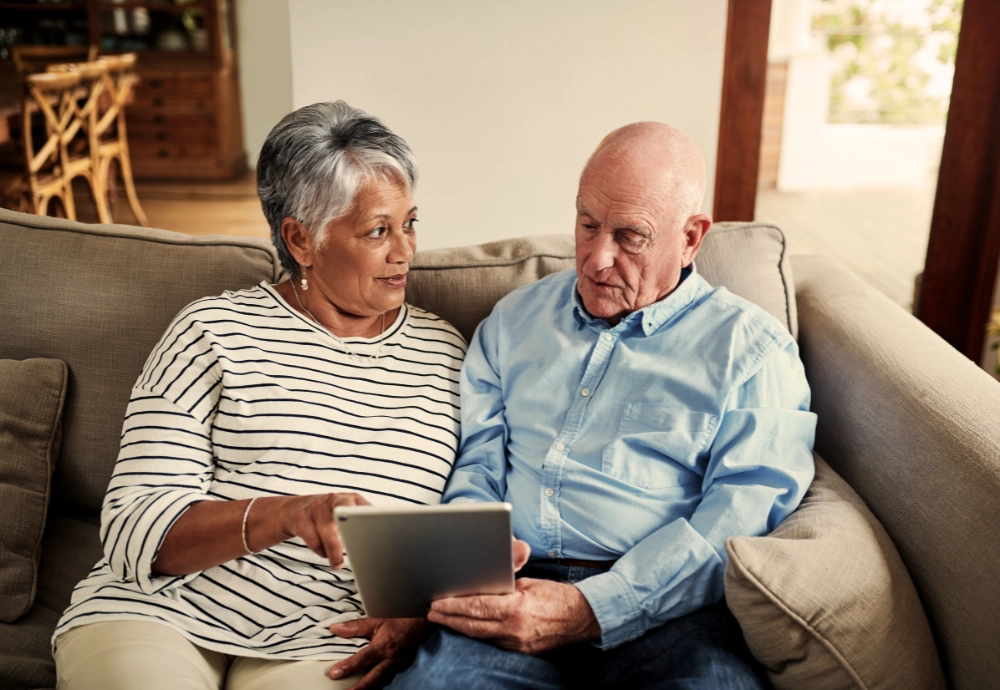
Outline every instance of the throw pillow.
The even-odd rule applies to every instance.
[[[928,622],[913,583],[888,534],[853,489],[817,455],[815,480],[799,508],[767,537],[732,537],[726,544],[729,559],[725,579],[726,601],[740,624],[752,654],[764,665],[775,690],[807,688],[813,690],[897,688],[936,690],[945,688],[943,673]]]
[[[49,486],[61,439],[61,418],[67,386],[68,373],[66,363],[55,359],[29,359],[24,361],[0,360],[0,621],[11,623],[29,610],[34,602],[37,572],[49,497]]]

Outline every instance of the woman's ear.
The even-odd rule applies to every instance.
[[[287,217],[282,221],[281,230],[281,235],[288,250],[299,265],[305,267],[313,266],[314,260],[313,254],[315,248],[313,237],[300,222],[293,218]]]

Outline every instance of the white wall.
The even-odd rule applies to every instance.
[[[237,38],[245,145],[250,166],[255,166],[260,149],[270,130],[278,120],[293,109],[291,50],[288,0],[236,0]]]
[[[571,232],[576,185],[583,163],[604,134],[621,125],[647,119],[667,121],[687,131],[703,148],[709,167],[709,192],[703,208],[710,209],[718,132],[727,9],[727,0],[510,0],[487,2],[480,0],[278,0],[289,8],[293,107],[340,98],[379,117],[409,142],[421,164],[421,180],[415,197],[420,210],[419,246],[424,249],[471,244],[521,235]],[[275,0],[241,0],[252,12]],[[248,118],[248,149],[260,144],[250,138],[252,112]],[[271,107],[269,127],[283,114]]]

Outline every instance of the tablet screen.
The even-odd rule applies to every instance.
[[[425,617],[432,601],[439,598],[476,594],[501,594],[515,591],[512,553],[510,503],[469,503],[428,506],[398,507],[359,506],[339,507],[335,510],[335,518],[347,552],[348,566],[354,575],[368,617]]]

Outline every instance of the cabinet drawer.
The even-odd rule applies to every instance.
[[[151,116],[156,114],[173,115],[183,115],[214,114],[216,109],[214,99],[207,97],[203,99],[185,99],[162,96],[155,96],[143,97],[137,94],[135,101],[129,112],[141,112]]]
[[[131,144],[155,145],[163,143],[180,144],[209,144],[214,145],[218,141],[217,134],[214,128],[207,128],[175,127],[165,128],[161,126],[130,126],[128,130],[128,137]]]
[[[153,73],[142,74],[142,79],[136,87],[137,92],[155,94],[205,96],[211,96],[215,91],[215,79],[212,75],[198,74]]]
[[[126,116],[129,132],[140,129],[154,130],[178,128],[191,129],[197,128],[201,129],[210,128],[214,130],[216,126],[216,117],[214,112],[179,113],[164,112],[162,108],[155,108],[135,109],[128,107]]]
[[[150,159],[164,159],[168,160],[177,159],[202,158],[212,159],[218,154],[217,144],[204,142],[160,142],[140,140],[133,141],[130,136],[129,145],[131,158]]]

